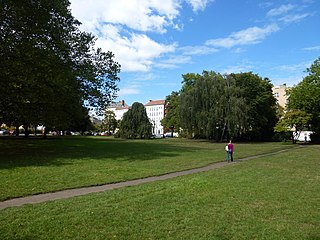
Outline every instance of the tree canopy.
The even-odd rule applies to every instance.
[[[245,104],[248,108],[247,115],[247,127],[242,137],[249,140],[269,140],[273,137],[274,127],[278,120],[277,112],[278,108],[277,107],[276,100],[273,95],[272,90],[272,86],[273,86],[268,78],[262,78],[256,74],[254,74],[251,72],[244,73],[232,74],[231,75],[235,80],[238,87],[242,90],[241,95],[245,100]]]
[[[44,124],[48,127],[53,127],[65,129],[82,118],[86,118],[88,111],[84,111],[82,107],[94,108],[98,111],[103,109],[116,96],[118,76],[120,65],[114,61],[114,55],[110,52],[104,52],[100,49],[95,49],[95,40],[93,35],[79,30],[80,23],[72,16],[69,8],[70,2],[66,0],[5,0],[1,2],[0,25],[0,56],[1,60],[0,69],[0,87],[2,92],[0,99],[0,121],[10,125]]]
[[[176,124],[180,126],[184,134],[190,137],[199,138],[204,138],[218,140],[233,138],[255,140],[269,140],[272,136],[273,132],[273,128],[277,121],[277,113],[276,100],[273,96],[272,91],[272,85],[268,79],[264,79],[252,73],[227,74],[223,75],[212,71],[204,71],[202,75],[198,74],[190,73],[183,75],[182,88],[179,92],[174,92],[167,97],[168,107],[168,111],[163,121],[166,127]]]
[[[210,72],[204,71],[202,75],[192,75],[196,78],[191,85],[190,82],[189,75],[183,75],[186,81],[181,94],[181,104],[180,108],[181,124],[182,128],[194,137],[199,138],[203,138],[219,140],[232,137],[237,135],[241,132],[241,128],[246,124],[246,107],[244,104],[244,100],[240,96],[240,90],[236,87],[234,79],[229,76],[223,76],[214,72]]]
[[[109,110],[105,111],[104,117],[101,128],[102,131],[107,131],[110,135],[110,133],[114,133],[117,127],[117,121],[115,117],[115,113],[112,111]]]
[[[166,114],[164,118],[162,119],[161,123],[166,129],[170,129],[172,136],[174,131],[178,132],[179,131],[181,126],[180,121],[180,115],[179,117],[180,109],[180,93],[178,92],[172,92],[171,94],[166,97],[165,105],[166,107]]]
[[[281,133],[289,133],[290,131],[292,142],[292,143],[296,143],[296,142],[300,135],[302,130],[304,130],[309,124],[312,117],[312,115],[305,112],[301,110],[288,110],[284,115],[279,121],[275,127],[275,131]]]
[[[151,138],[152,134],[152,123],[150,122],[146,112],[146,110],[143,104],[141,103],[135,102],[129,110],[125,113],[124,112],[123,118],[120,125],[120,131],[116,134],[122,138],[125,138],[134,139],[138,138],[143,139],[147,139]]]
[[[294,87],[290,90],[290,94],[288,100],[288,110],[300,110],[308,114],[311,114],[310,127],[315,133],[313,136],[315,138],[312,140],[320,141],[320,103],[319,105],[320,99],[320,57],[313,62],[310,68],[307,69],[308,75],[298,85]]]

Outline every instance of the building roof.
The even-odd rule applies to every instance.
[[[146,106],[161,105],[165,105],[165,100],[149,100],[149,102],[144,105]]]
[[[129,106],[124,102],[126,101],[122,100],[118,102],[114,102],[109,105],[108,108],[115,108],[117,110],[125,109],[129,109]]]

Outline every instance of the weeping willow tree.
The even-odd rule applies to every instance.
[[[218,129],[222,129],[222,133],[220,133],[221,138],[220,139],[237,137],[241,136],[245,133],[248,128],[248,115],[249,109],[245,99],[243,96],[243,91],[240,87],[236,85],[235,79],[230,75],[226,75],[224,80],[225,85],[223,91],[224,95],[223,98],[225,104],[222,107],[222,120],[221,124],[224,125]]]
[[[190,137],[199,138],[203,138],[219,140],[235,137],[242,134],[242,131],[247,128],[247,107],[245,103],[245,99],[241,97],[241,89],[237,87],[234,79],[229,75],[223,75],[210,71],[204,71],[202,75],[188,74],[183,76],[184,80],[184,84],[181,96],[181,104],[180,111],[181,125]]]

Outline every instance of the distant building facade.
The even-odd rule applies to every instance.
[[[149,119],[153,126],[153,134],[158,135],[163,135],[164,133],[164,128],[161,124],[161,120],[164,118],[165,114],[165,100],[149,100],[149,102],[145,104],[146,111]]]
[[[111,111],[115,113],[115,119],[118,120],[122,120],[124,113],[128,111],[129,110],[129,106],[126,104],[124,100],[121,100],[121,101],[113,103],[109,106],[108,105],[107,110]]]
[[[291,88],[289,87],[287,87],[286,84],[282,84],[284,85],[274,86],[272,89],[273,94],[274,96],[277,100],[278,104],[284,108],[286,108],[287,104],[288,96],[289,95],[285,92]]]
[[[164,118],[165,114],[165,100],[150,100],[143,106],[145,106],[147,115],[149,119],[152,124],[152,133],[155,135],[163,135],[164,133],[164,129],[162,125],[161,124],[161,120]],[[122,120],[124,113],[128,111],[131,107],[127,105],[124,100],[121,100],[121,101],[113,103],[109,106],[107,108],[108,111],[110,111],[114,112],[116,120]]]

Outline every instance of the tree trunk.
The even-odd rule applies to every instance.
[[[224,126],[221,137],[220,141],[221,141],[222,143],[223,139],[225,132],[226,127],[226,123],[225,121]]]
[[[29,129],[28,125],[24,125],[25,132],[25,136],[26,138],[29,137]]]
[[[19,125],[15,126],[15,136],[18,137],[19,135],[19,126],[17,126]]]
[[[292,144],[295,144],[296,142],[293,131],[292,133],[292,137],[291,135],[292,140]]]
[[[43,132],[43,138],[46,139],[47,137],[47,135],[48,131],[46,127],[44,127]]]

